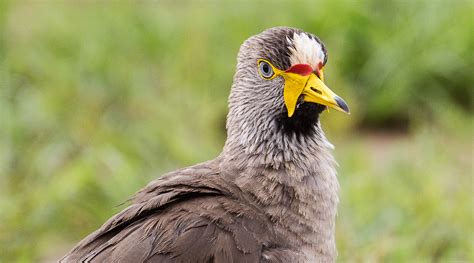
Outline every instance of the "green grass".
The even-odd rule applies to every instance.
[[[351,138],[350,142],[340,142],[336,152],[340,165],[341,201],[339,211],[337,229],[337,243],[339,248],[341,261],[371,262],[404,262],[411,261],[422,262],[439,261],[444,262],[457,260],[468,262],[473,261],[473,238],[472,163],[472,147],[469,143],[470,137],[465,134],[454,138],[450,135],[431,130],[423,129],[408,137],[393,137],[389,135],[373,135]]]
[[[321,37],[330,51],[326,74],[328,85],[348,102],[352,112],[350,117],[333,111],[324,114],[323,123],[327,134],[337,146],[335,154],[340,164],[341,199],[337,228],[337,240],[341,262],[474,261],[473,243],[472,132],[472,51],[474,43],[471,16],[474,6],[471,1],[453,1],[448,5],[441,1],[358,1],[287,1],[169,2],[132,4],[124,2],[105,4],[92,3],[24,1],[0,1],[0,262],[33,262],[54,259],[120,209],[118,205],[149,181],[167,171],[213,158],[219,153],[225,139],[226,103],[239,46],[246,38],[272,26],[283,25],[300,27]]]

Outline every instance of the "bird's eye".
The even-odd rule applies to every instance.
[[[262,77],[266,79],[270,79],[274,74],[273,68],[272,67],[268,62],[264,61],[260,61],[259,64],[259,70]]]

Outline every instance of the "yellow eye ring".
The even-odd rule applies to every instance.
[[[282,71],[275,67],[267,60],[263,59],[259,59],[257,62],[258,70],[259,73],[262,78],[266,80],[270,80],[276,77]]]

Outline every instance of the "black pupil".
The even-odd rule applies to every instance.
[[[263,73],[268,74],[270,73],[270,68],[268,64],[267,63],[263,63],[262,67]]]

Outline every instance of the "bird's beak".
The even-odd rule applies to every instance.
[[[346,113],[349,113],[349,108],[343,99],[338,96],[325,85],[322,79],[323,79],[322,71],[319,72],[319,78],[312,70],[311,66],[304,64],[298,64],[293,66],[289,69],[281,73],[281,74],[285,80],[284,91],[284,100],[288,113],[288,117],[291,117],[294,113],[298,99],[303,94],[303,101],[316,103],[327,106]]]

